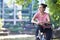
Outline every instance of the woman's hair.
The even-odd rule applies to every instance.
[[[45,8],[48,6],[45,4],[41,3],[40,5],[44,6],[42,7]]]

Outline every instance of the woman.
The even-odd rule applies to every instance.
[[[48,27],[44,25],[50,24],[50,18],[48,13],[44,12],[47,6],[46,4],[41,4],[39,7],[39,9],[37,13],[36,13],[32,19],[32,23],[34,23],[38,25],[36,32],[36,40],[37,40],[38,33],[38,29],[39,30],[44,33],[46,33],[46,40],[50,40],[52,36],[52,30],[50,26],[49,25]],[[36,20],[38,21],[35,21]]]

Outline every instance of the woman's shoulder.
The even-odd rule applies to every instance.
[[[50,14],[45,12],[45,15],[50,15]]]
[[[50,14],[45,12],[45,17],[50,17]]]

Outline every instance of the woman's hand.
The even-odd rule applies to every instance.
[[[44,22],[40,22],[39,25],[44,25]]]
[[[40,23],[32,20],[31,22],[38,25]]]
[[[39,22],[36,22],[37,25],[39,25]]]

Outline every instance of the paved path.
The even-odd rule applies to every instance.
[[[4,36],[0,36],[0,39],[12,38],[22,38],[25,37],[23,38],[28,37],[34,37],[34,35],[30,35],[22,34],[24,35],[19,34],[21,35],[12,35]]]

